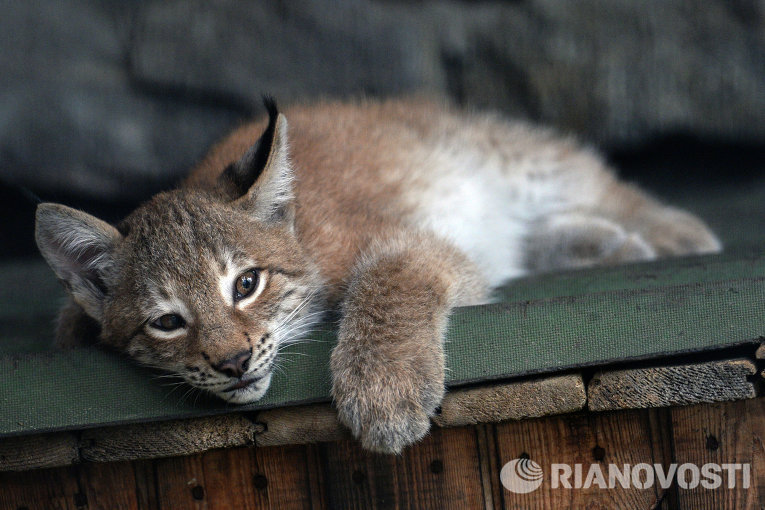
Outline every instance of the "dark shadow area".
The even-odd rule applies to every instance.
[[[0,215],[4,220],[0,226],[0,259],[16,259],[40,256],[34,240],[34,219],[37,200],[45,202],[49,201],[56,202],[85,211],[111,223],[116,223],[132,211],[141,202],[137,201],[124,202],[102,201],[63,194],[49,193],[38,196],[32,192],[0,181]]]
[[[620,175],[629,180],[637,182],[668,196],[675,196],[687,190],[706,188],[711,192],[718,187],[735,186],[765,178],[765,145],[750,143],[726,142],[702,139],[688,134],[675,134],[661,137],[627,150],[612,151],[608,156],[609,162],[619,170]]]
[[[630,150],[614,151],[607,156],[609,160],[623,178],[639,184],[670,204],[685,208],[703,218],[722,241],[725,250],[758,246],[765,240],[765,146],[752,143],[731,143],[701,139],[697,137],[686,135],[675,135],[660,138]]]

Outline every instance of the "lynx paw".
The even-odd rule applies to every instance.
[[[645,233],[647,239],[659,255],[676,255],[714,253],[719,252],[723,246],[717,238],[704,223],[692,215],[684,211],[666,206],[658,212],[650,226]]]
[[[443,391],[433,392],[424,399],[415,399],[399,394],[394,386],[382,392],[376,391],[374,395],[370,392],[356,391],[341,397],[343,390],[338,389],[334,391],[340,420],[346,425],[361,442],[364,448],[375,452],[399,454],[406,446],[417,441],[426,435],[430,427],[430,418],[434,413]],[[426,404],[425,399],[434,403]]]
[[[377,452],[398,454],[408,445],[417,441],[427,434],[430,427],[430,420],[444,395],[443,376],[430,383],[423,374],[409,368],[395,367],[396,363],[380,363],[376,366],[357,366],[353,369],[334,371],[333,394],[339,418],[361,442],[364,448]],[[337,364],[337,355],[333,352],[333,365]]]
[[[529,268],[536,271],[542,271],[612,264],[652,259],[656,255],[654,250],[639,234],[626,231],[621,225],[602,217],[583,214],[566,214],[553,216],[537,226],[527,241],[528,250],[527,261]]]
[[[429,413],[417,408],[403,409],[392,412],[380,411],[375,405],[352,400],[338,407],[338,414],[342,422],[351,429],[355,437],[360,440],[365,449],[381,453],[398,454],[407,446],[417,441],[426,435],[430,427]]]

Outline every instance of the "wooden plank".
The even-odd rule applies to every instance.
[[[650,441],[653,446],[654,457],[650,463],[657,463],[665,467],[674,462],[671,425],[671,413],[670,409],[664,408],[650,408],[646,410],[647,423]],[[657,502],[655,510],[675,510],[678,508],[676,485],[667,489],[656,488]]]
[[[267,497],[254,486],[255,465],[254,452],[249,448],[234,448],[236,449],[210,451],[201,456],[204,473],[204,482],[205,501],[208,509],[225,508],[234,508],[245,510],[260,508],[269,508]]]
[[[155,460],[157,498],[161,508],[175,508],[187,510],[205,510],[209,508],[206,498],[206,484],[202,459],[202,454],[188,456],[159,459]]]
[[[215,450],[193,456],[154,460],[159,508],[241,509],[282,508],[289,509],[322,508],[321,503],[311,491],[314,486],[309,479],[305,446],[284,446],[264,448],[236,448]]]
[[[485,508],[484,491],[481,482],[481,475],[477,439],[473,430],[465,428],[443,430],[433,434],[424,442],[406,450],[401,458],[396,458],[397,477],[401,488],[402,508],[420,509],[433,508]]]
[[[306,452],[304,446],[284,446],[267,448],[240,448],[207,452],[203,457],[206,485],[206,501],[210,509],[235,508],[245,510],[255,510],[264,508],[307,509],[312,508],[312,501],[306,465]]]
[[[426,509],[446,509],[485,508],[484,491],[481,482],[481,470],[478,458],[476,436],[470,428],[456,429],[436,429],[421,442],[405,450],[401,456],[391,456],[375,454],[361,450],[356,442],[342,441],[318,445],[322,460],[328,508],[374,509],[381,508]]]
[[[80,454],[82,459],[103,462],[111,461],[144,459],[200,453],[210,449],[253,444],[257,428],[251,421],[240,415],[233,414],[229,415],[147,423],[87,430],[83,431],[80,443]]]
[[[761,508],[765,503],[765,398],[717,404],[570,415],[461,428],[435,429],[431,435],[399,456],[376,455],[362,450],[354,440],[344,440],[304,446],[226,449],[184,457],[135,462],[91,463],[71,467],[0,473],[0,509],[37,509],[128,508],[132,509],[321,508],[531,508],[538,509],[595,508],[718,509]],[[526,495],[514,494],[503,488],[498,475],[504,463],[525,454],[548,472],[550,463],[617,465],[689,463],[699,466],[709,463],[751,463],[750,487],[710,489],[673,487],[664,492],[656,485],[650,489],[552,489],[547,478],[538,490]]]
[[[583,466],[583,482],[591,464],[597,464],[603,472],[607,473],[607,464],[613,463],[620,466],[626,464],[665,462],[669,455],[664,449],[665,442],[654,439],[648,416],[648,409],[592,415],[580,414],[497,424],[497,450],[501,466],[512,460],[527,457],[538,464],[545,474],[541,485],[537,490],[524,494],[517,494],[505,489],[502,494],[505,508],[527,508],[556,510],[590,508],[655,508],[665,497],[654,487],[649,490],[637,490],[624,488],[617,484],[615,488],[603,489],[594,484],[590,488],[568,489],[563,487],[553,488],[550,479],[551,467],[553,463]]]
[[[499,463],[497,452],[496,432],[494,424],[481,424],[473,427],[476,433],[477,449],[479,460],[485,510],[503,509],[502,502],[502,491],[504,490],[496,473],[500,472],[502,466]]]
[[[586,401],[585,387],[580,374],[568,374],[564,375],[498,384],[490,384],[468,389],[455,389],[447,393],[441,406],[441,411],[433,420],[438,426],[460,426],[503,421],[510,419],[519,419],[574,412],[584,408]]]
[[[754,385],[748,378],[757,372],[754,363],[746,359],[737,359],[681,365],[617,370],[596,373],[588,385],[588,408],[597,411],[634,408],[662,407],[734,400],[756,397]]]
[[[113,462],[111,463],[86,463],[81,466],[81,478],[86,494],[89,509],[118,510],[139,510],[136,489],[136,483],[133,466],[128,462]]]
[[[304,446],[306,454],[306,470],[309,487],[308,492],[311,498],[311,508],[314,510],[329,510],[330,508],[327,503],[326,481],[321,466],[321,461],[318,444],[308,444]]]
[[[356,509],[361,510],[368,509],[373,510],[377,507],[375,503],[376,497],[376,482],[392,487],[395,482],[390,475],[393,469],[392,458],[382,456],[378,458],[364,451],[349,441],[336,441],[317,445],[326,489],[327,507],[335,509]],[[375,471],[377,466],[381,467],[379,475]],[[396,508],[393,503],[389,507]],[[388,501],[393,502],[393,496]]]
[[[17,510],[23,508],[30,510],[77,510],[82,509],[87,501],[86,496],[80,492],[77,479],[76,467],[69,466],[67,467],[44,469],[22,472],[8,472],[0,473],[0,509]]]
[[[255,456],[255,471],[253,481],[256,489],[266,497],[271,508],[300,509],[312,507],[311,484],[307,464],[306,448],[302,446],[287,446],[285,447],[270,447],[253,449]]]
[[[295,407],[278,408],[259,412],[254,419],[254,425],[256,432],[255,441],[258,446],[274,446],[286,444],[301,444],[331,441],[350,438],[350,432],[339,422],[335,409],[329,404],[315,404]]]
[[[702,509],[752,509],[765,507],[765,409],[765,398],[721,404],[704,405],[671,409],[675,460],[679,464],[690,463],[700,467],[708,463],[721,464],[749,464],[751,475],[749,488],[744,487],[742,469],[737,471],[735,487],[729,489],[727,473],[721,473],[723,482],[720,488],[712,489],[705,488],[700,484],[695,488],[678,488],[678,508],[691,510]]]
[[[136,484],[136,496],[139,510],[160,510],[161,508],[158,497],[156,481],[156,469],[152,460],[138,460],[131,463],[133,467]]]
[[[42,437],[20,437],[10,438],[0,441],[0,471],[7,471],[12,470],[16,471],[69,465],[79,461],[78,442],[74,433],[50,433]]]
[[[765,396],[760,398],[743,402],[745,416],[745,420],[750,423],[751,431],[751,443],[750,443],[752,458],[752,483],[753,491],[757,494],[750,496],[757,502],[755,506],[759,505],[759,508],[765,508]]]

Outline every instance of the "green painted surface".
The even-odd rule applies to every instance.
[[[300,355],[295,354],[295,349],[285,351],[280,363],[283,367],[274,376],[271,390],[257,405],[243,406],[228,405],[184,384],[175,384],[181,380],[165,378],[158,372],[143,368],[116,354],[94,349],[77,349],[54,353],[13,355],[0,357],[0,436],[65,429],[81,429],[96,426],[224,413],[233,410],[241,411],[305,401],[326,400],[330,386],[328,370],[329,343],[317,342],[301,346]]]
[[[729,346],[754,341],[765,334],[765,258],[756,251],[743,254],[693,258],[541,276],[516,282],[501,293],[507,301],[487,306],[458,309],[451,319],[447,344],[450,385],[555,371],[581,365],[593,365]],[[309,336],[317,341],[291,347],[282,357],[282,367],[275,376],[269,393],[258,405],[229,406],[140,367],[115,354],[88,348],[64,352],[17,353],[0,356],[0,435],[18,434],[249,410],[301,402],[327,400],[329,393],[328,356],[334,341],[333,333],[317,332]],[[20,299],[10,311],[0,312],[0,320],[12,320],[25,309]],[[47,308],[32,308],[53,311],[53,304]],[[31,270],[28,278],[39,277]]]
[[[593,268],[581,271],[569,271],[536,275],[518,280],[496,292],[499,301],[507,302],[586,294],[606,291],[623,290],[637,290],[704,282],[711,282],[729,279],[747,278],[762,274],[765,263],[765,245],[755,247],[741,248],[718,255],[706,256],[695,256],[616,266]]]
[[[765,299],[765,278],[758,277],[636,290],[602,292],[577,296],[560,297],[502,304],[458,310],[452,318],[449,351],[452,380],[462,382],[491,379],[504,374],[525,374],[552,371],[574,366],[603,364],[608,362],[644,358],[730,346],[757,339],[765,334],[765,317],[761,311]]]

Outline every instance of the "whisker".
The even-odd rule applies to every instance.
[[[281,355],[279,356],[290,356],[295,355],[305,357],[312,357],[310,354],[297,352],[284,352],[279,354]],[[284,359],[288,359],[290,358],[286,358]]]
[[[282,375],[286,375],[286,371],[282,365],[274,362],[272,365],[272,369],[271,369],[273,373],[278,373]]]
[[[173,387],[181,386],[187,383],[184,381],[177,381],[179,382],[167,383],[161,384],[161,386],[166,388]]]
[[[289,344],[293,340],[297,340],[301,338],[306,334],[310,332],[310,328],[306,325],[297,325],[287,330],[281,334],[282,337],[278,344]]]
[[[307,321],[299,321],[274,334],[282,336],[282,338],[279,342],[281,344],[290,344],[299,339],[312,330],[312,324]]]
[[[180,382],[175,384],[173,388],[162,398],[161,403],[163,403],[179,388],[181,387],[186,383],[182,381]]]
[[[313,318],[309,317],[299,319],[291,323],[282,325],[278,328],[275,328],[271,335],[275,336],[286,337],[290,336],[294,332],[300,329],[310,330],[314,322]]]
[[[314,291],[310,291],[301,301],[298,305],[282,322],[282,324],[289,321],[298,313],[309,303],[311,298],[314,294]]]
[[[192,393],[195,389],[192,385],[183,395],[180,399],[179,403],[181,404],[185,403],[186,398]]]
[[[324,314],[324,311],[316,311],[304,315],[299,318],[293,322],[284,322],[279,325],[275,330],[277,332],[283,332],[284,328],[294,327],[295,325],[312,324],[319,322],[314,319]]]
[[[308,344],[321,343],[317,341],[296,339],[294,340],[279,346],[277,350],[280,354],[288,354],[297,353],[297,351],[286,351],[285,349],[294,347],[295,346],[310,345]]]
[[[166,374],[161,374],[153,375],[152,378],[155,379],[179,378],[183,377],[178,373],[168,373]]]
[[[279,348],[286,346],[299,344],[306,343],[316,343],[325,344],[331,342],[328,340],[312,338],[302,337],[294,337],[292,338],[287,338],[283,340],[280,344]]]
[[[302,300],[296,308],[284,319],[281,322],[275,329],[279,329],[282,325],[288,322],[298,313],[306,306],[311,302],[311,298],[318,292],[315,290],[311,290]]]

